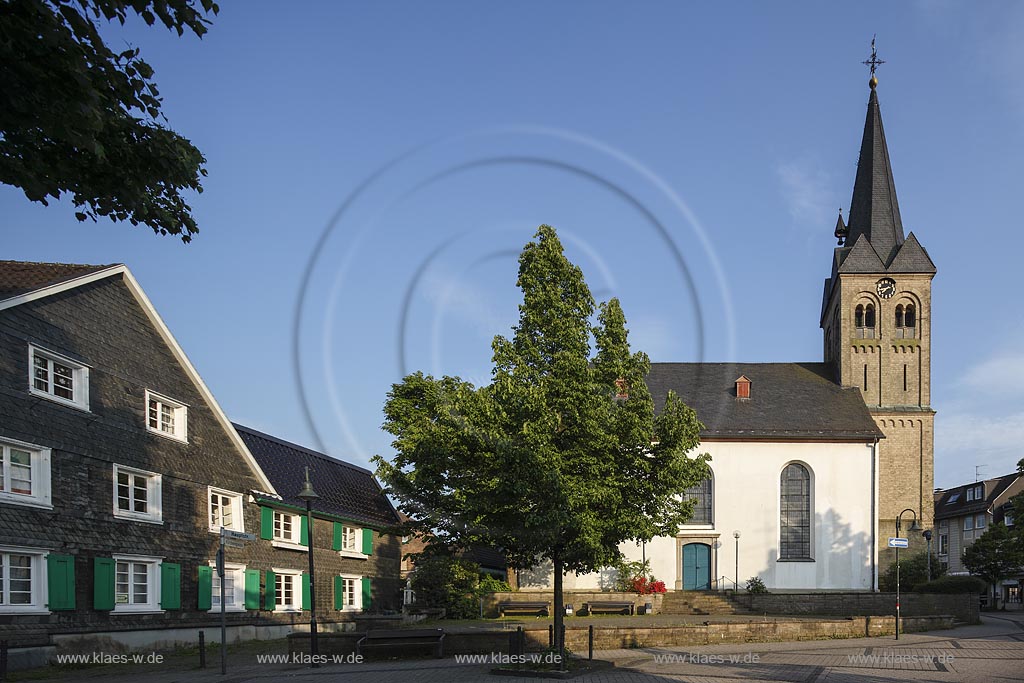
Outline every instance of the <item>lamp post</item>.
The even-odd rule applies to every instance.
[[[739,541],[741,534],[739,530],[735,530],[733,534],[735,541],[735,557],[734,580],[734,594],[738,589],[738,570],[739,548]]]
[[[319,660],[317,633],[314,562],[313,547],[314,549],[313,536],[312,502],[320,497],[314,491],[309,478],[309,469],[308,465],[305,469],[305,480],[302,490],[297,494],[298,498],[304,501],[306,505],[309,579],[310,613],[310,644],[311,668],[319,668]]]
[[[933,534],[933,530],[929,529],[922,532],[922,534],[926,540],[927,544],[927,581],[931,582],[931,542]]]
[[[895,547],[896,555],[896,609],[895,638],[899,640],[900,622],[900,576],[899,553],[899,547]],[[900,512],[896,519],[896,536],[900,538],[901,530],[902,516],[909,511],[913,516],[913,520],[910,529],[911,532],[921,531],[915,512],[912,508],[907,508]]]

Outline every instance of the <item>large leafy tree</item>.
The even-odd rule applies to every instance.
[[[156,233],[178,235],[187,243],[199,229],[182,192],[202,191],[200,176],[206,176],[204,156],[190,141],[166,127],[152,68],[140,58],[137,47],[114,52],[102,40],[97,24],[104,21],[125,22],[129,11],[138,15],[149,25],[159,22],[181,35],[187,30],[201,38],[210,22],[204,16],[219,12],[214,0],[8,0],[0,3],[0,182],[20,188],[30,200],[47,204],[49,199],[70,195],[80,221],[101,216],[151,227]]]
[[[630,352],[624,314],[615,298],[597,308],[580,269],[566,258],[554,229],[543,225],[520,255],[518,284],[524,296],[512,338],[494,337],[492,383],[478,388],[456,377],[435,378],[416,372],[392,387],[385,406],[385,429],[395,436],[393,461],[377,456],[378,474],[409,519],[407,532],[432,534],[438,543],[455,548],[480,543],[501,547],[513,567],[528,568],[550,559],[553,569],[556,634],[561,645],[563,571],[595,571],[620,561],[619,543],[629,540],[650,540],[654,535],[673,534],[692,512],[692,501],[680,494],[708,476],[707,455],[696,455],[701,426],[695,413],[671,392],[657,417],[645,381],[650,361],[644,352]]]
[[[993,588],[993,605],[996,597],[995,592],[998,582],[1018,571],[1024,564],[1024,557],[1019,536],[1003,523],[996,523],[989,526],[985,533],[964,550],[963,564],[971,573],[981,578]]]

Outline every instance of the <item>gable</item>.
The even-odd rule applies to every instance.
[[[31,406],[34,421],[46,423],[51,415],[67,421],[67,427],[50,435],[53,446],[75,452],[82,451],[84,438],[100,458],[117,458],[106,452],[118,443],[128,457],[161,459],[170,473],[220,486],[230,471],[265,491],[274,492],[274,488],[128,269],[122,265],[94,271],[0,300],[0,354],[4,355],[2,387],[17,390],[27,386],[28,364],[26,345],[30,343],[90,366],[90,411],[87,425],[63,412],[70,409],[41,399]],[[154,391],[187,405],[189,416],[189,443],[187,452],[145,431],[145,390]],[[225,467],[225,456],[237,454],[239,467]],[[216,454],[215,458],[195,458],[195,454]]]

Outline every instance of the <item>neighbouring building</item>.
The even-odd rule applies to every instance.
[[[1024,474],[1016,473],[945,489],[939,489],[934,492],[934,507],[935,527],[933,552],[951,575],[966,575],[970,573],[962,563],[963,552],[994,523],[1003,523],[1009,527],[1015,526],[1015,515],[1010,499],[1024,490]],[[1008,577],[999,585],[999,600],[1009,604],[1021,604],[1021,589],[1024,578],[1024,567],[1016,576]]]
[[[308,623],[308,577],[305,573],[304,519],[295,517],[296,475],[308,464],[321,492],[314,528],[319,619],[328,628],[344,628],[357,611],[394,609],[399,596],[398,539],[380,534],[398,519],[368,472],[231,424],[129,270],[124,265],[88,266],[0,261],[0,638],[8,641],[15,657],[97,642],[139,647],[195,641],[200,628],[216,639],[220,605],[220,579],[213,567],[222,528],[260,535],[258,541],[226,549],[225,601],[231,638],[279,636]],[[287,544],[278,536],[289,528]]]
[[[915,517],[924,528],[932,525],[934,411],[930,404],[931,284],[937,269],[915,235],[904,233],[873,75],[847,224],[840,214],[834,233],[840,242],[830,259],[831,274],[825,281],[818,324],[823,332],[823,363],[653,363],[647,382],[658,409],[671,389],[693,408],[705,426],[700,450],[711,453],[713,476],[688,494],[698,501],[695,517],[675,534],[638,546],[626,543],[621,549],[629,560],[650,559],[655,577],[680,590],[728,589],[756,575],[771,590],[876,590],[878,573],[891,563],[895,552],[886,546],[902,512],[905,533]],[[615,582],[613,570],[582,576],[567,575],[566,588],[605,588]],[[519,586],[542,589],[550,585],[550,571],[542,566],[533,572],[519,572]],[[906,534],[913,550],[924,545],[920,534]]]

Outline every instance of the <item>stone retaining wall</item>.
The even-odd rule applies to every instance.
[[[889,636],[895,633],[895,618],[891,616],[869,616],[842,619],[732,622],[675,626],[654,626],[594,627],[595,649],[608,649],[705,645],[723,643],[771,642]],[[445,655],[477,653],[510,652],[510,638],[515,631],[499,630],[452,632],[445,637]],[[353,652],[361,633],[321,634],[318,639],[318,651],[324,655],[346,655]],[[953,628],[954,620],[951,616],[928,616],[902,619],[902,631],[909,632]],[[536,624],[524,628],[527,651],[541,651],[549,645],[547,625]],[[588,630],[585,626],[566,629],[566,646],[575,653],[586,653],[588,646]],[[387,651],[387,656],[430,657],[429,648],[396,645]],[[309,654],[309,634],[293,634],[288,637],[289,652]]]
[[[664,594],[657,594],[639,595],[635,593],[567,590],[563,594],[565,604],[571,604],[576,613],[581,612],[584,604],[593,601],[633,602],[635,613],[640,614],[646,603],[652,603],[654,614],[660,613]],[[553,592],[549,590],[543,591],[520,591],[492,593],[484,598],[484,612],[486,617],[498,617],[498,603],[504,601],[521,602],[540,601],[548,601],[553,606]]]
[[[896,597],[893,593],[844,592],[840,593],[802,593],[736,594],[736,601],[756,614],[781,615],[849,616],[878,616],[895,614]],[[972,594],[944,594],[902,593],[901,598],[901,611],[903,617],[951,615],[958,621],[968,623],[980,623],[978,595]]]

